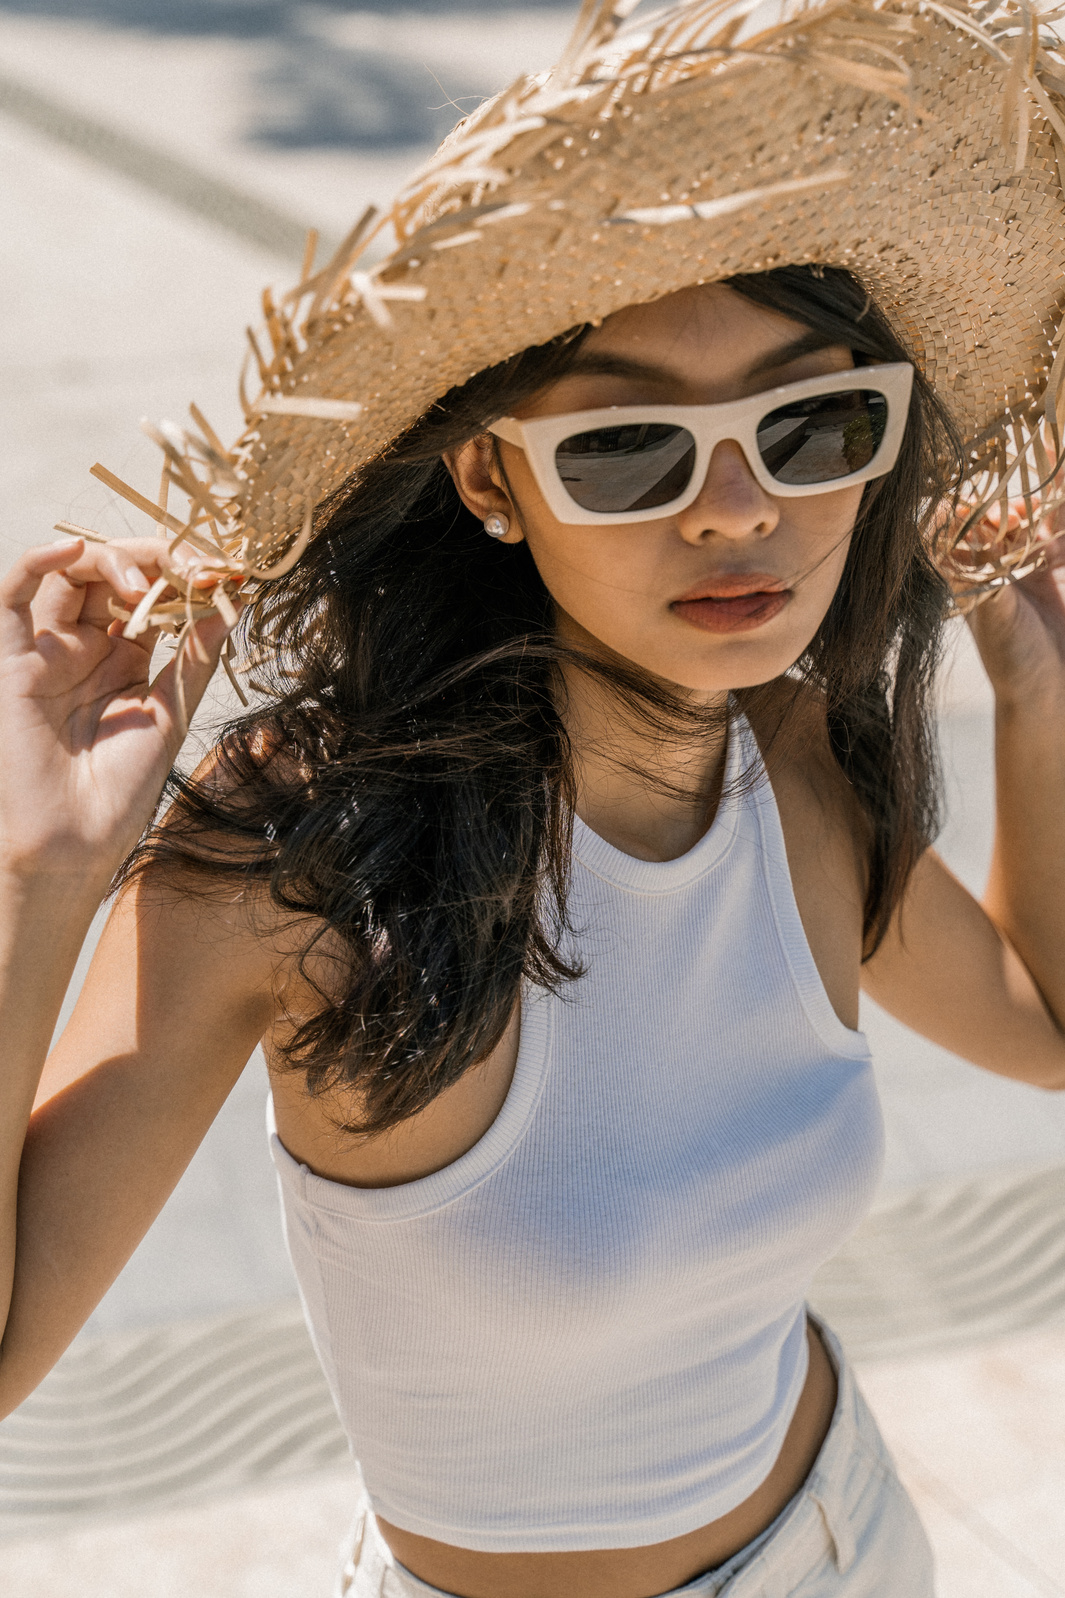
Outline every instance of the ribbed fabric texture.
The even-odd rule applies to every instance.
[[[765,776],[724,801],[711,829],[685,857],[662,864],[633,860],[576,822],[571,910],[587,972],[557,998],[534,988],[523,993],[521,1042],[513,1084],[496,1122],[469,1152],[445,1170],[401,1187],[362,1190],[314,1177],[272,1137],[291,1254],[313,1336],[377,1514],[412,1532],[485,1552],[554,1551],[645,1545],[687,1533],[733,1509],[763,1481],[777,1456],[805,1379],[804,1296],[813,1273],[857,1225],[877,1184],[883,1128],[865,1039],[836,1018],[812,960],[794,901],[775,801]],[[748,730],[731,738],[729,783],[757,756]]]

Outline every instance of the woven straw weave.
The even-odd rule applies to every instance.
[[[312,509],[412,423],[435,398],[489,365],[575,325],[692,284],[802,261],[847,267],[877,299],[957,418],[972,451],[971,522],[1024,471],[1027,523],[1011,551],[982,549],[974,580],[985,587],[1038,561],[1039,483],[1060,451],[1055,346],[1065,309],[1065,56],[1050,25],[1018,0],[983,6],[832,0],[778,7],[773,26],[757,28],[754,0],[685,0],[640,29],[618,26],[634,1],[587,0],[568,50],[551,74],[520,80],[460,125],[382,219],[367,217],[334,259],[278,304],[264,297],[268,338],[251,363],[262,391],[244,394],[249,427],[232,452],[211,435],[161,434],[173,483],[190,494],[190,520],[169,516],[170,531],[223,551],[235,576],[290,566],[310,532]],[[358,271],[358,255],[390,223],[399,247],[373,272]]]

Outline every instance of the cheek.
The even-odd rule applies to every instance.
[[[622,648],[634,633],[644,633],[669,600],[662,583],[668,563],[657,531],[648,527],[593,530],[555,525],[551,528],[527,526],[527,540],[538,571],[554,601],[575,620],[611,647]]]
[[[663,586],[668,565],[667,536],[656,524],[594,528],[557,523],[542,499],[529,473],[515,471],[513,484],[527,543],[542,580],[557,605],[609,645],[614,641],[605,634],[625,630],[641,621],[646,625],[649,610]]]
[[[791,534],[795,556],[795,572],[800,578],[799,591],[827,608],[838,584],[847,560],[855,521],[860,507],[863,490],[859,488],[792,501]]]

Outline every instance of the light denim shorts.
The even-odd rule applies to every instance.
[[[837,1598],[934,1598],[933,1557],[925,1532],[835,1336],[818,1322],[824,1346],[837,1369],[839,1392],[831,1427],[808,1479],[773,1524],[724,1564],[661,1598]],[[395,1559],[382,1536],[367,1502],[359,1508],[353,1533],[344,1548],[334,1598],[455,1598],[421,1581]]]

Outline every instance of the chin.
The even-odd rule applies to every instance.
[[[731,648],[721,652],[726,658],[719,658],[710,663],[672,660],[667,665],[646,663],[645,669],[687,691],[708,694],[718,694],[762,685],[782,676],[795,664],[808,646],[808,641],[791,650]]]

